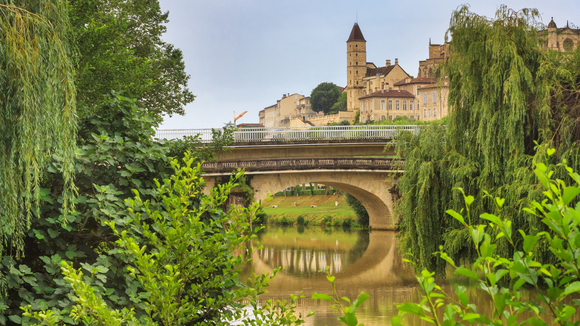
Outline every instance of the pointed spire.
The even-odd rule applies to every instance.
[[[548,24],[548,28],[557,28],[556,24],[553,19],[553,18],[552,16],[550,23]]]
[[[348,40],[346,41],[348,42],[357,41],[361,41],[366,42],[358,24],[359,23],[355,23],[352,29]]]

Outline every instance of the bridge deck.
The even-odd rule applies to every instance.
[[[319,169],[348,170],[379,170],[383,171],[390,170],[400,170],[403,165],[403,160],[395,158],[377,157],[379,158],[342,158],[308,158],[286,159],[262,159],[216,162],[208,162],[203,164],[203,170],[209,173],[214,172],[231,172],[239,168],[243,168],[247,171],[269,171],[292,170],[315,170]]]

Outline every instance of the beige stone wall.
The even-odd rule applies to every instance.
[[[354,122],[354,118],[355,112],[351,111],[339,111],[338,113],[334,114],[327,115],[319,114],[315,117],[308,120],[311,124],[315,126],[324,126],[328,125],[332,123],[338,123],[344,120],[348,120],[350,124]]]
[[[419,113],[415,108],[415,104],[413,104],[413,110],[411,110],[411,103],[415,103],[415,99],[411,98],[383,97],[375,97],[371,98],[362,99],[363,106],[363,110],[361,110],[360,121],[364,123],[370,120],[393,120],[400,116],[405,116],[411,119],[417,119]],[[399,103],[399,108],[397,111],[397,100]],[[389,102],[391,102],[391,109],[389,109]]]
[[[548,28],[548,30],[540,31],[539,36],[544,42],[544,47],[548,49],[562,52],[567,51],[572,51],[576,49],[580,40],[580,30],[576,29],[571,29],[567,27],[562,28]]]
[[[420,96],[417,99],[419,103],[420,113],[421,120],[436,120],[446,116],[449,114],[448,103],[448,92],[449,90],[448,85],[437,86],[439,85],[433,85],[431,86],[426,86],[419,89]],[[435,102],[433,99],[435,96]]]
[[[266,127],[274,127],[276,122],[276,105],[274,105],[268,107],[264,109],[264,123],[260,122]]]

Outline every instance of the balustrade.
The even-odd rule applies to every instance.
[[[362,126],[337,126],[315,127],[293,127],[277,128],[273,127],[265,128],[239,128],[234,133],[234,143],[289,142],[332,141],[354,141],[361,140],[370,141],[384,140],[384,141],[396,139],[401,132],[411,132],[416,135],[423,126],[413,125],[396,125],[392,126],[376,125],[364,125]],[[212,129],[164,129],[156,131],[156,138],[161,139],[180,139],[186,136],[199,137],[202,143],[207,143],[212,141]]]

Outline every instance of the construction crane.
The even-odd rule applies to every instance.
[[[236,125],[236,121],[246,114],[249,111],[245,111],[236,117],[236,113],[237,112],[233,111],[234,117],[234,128]]]

